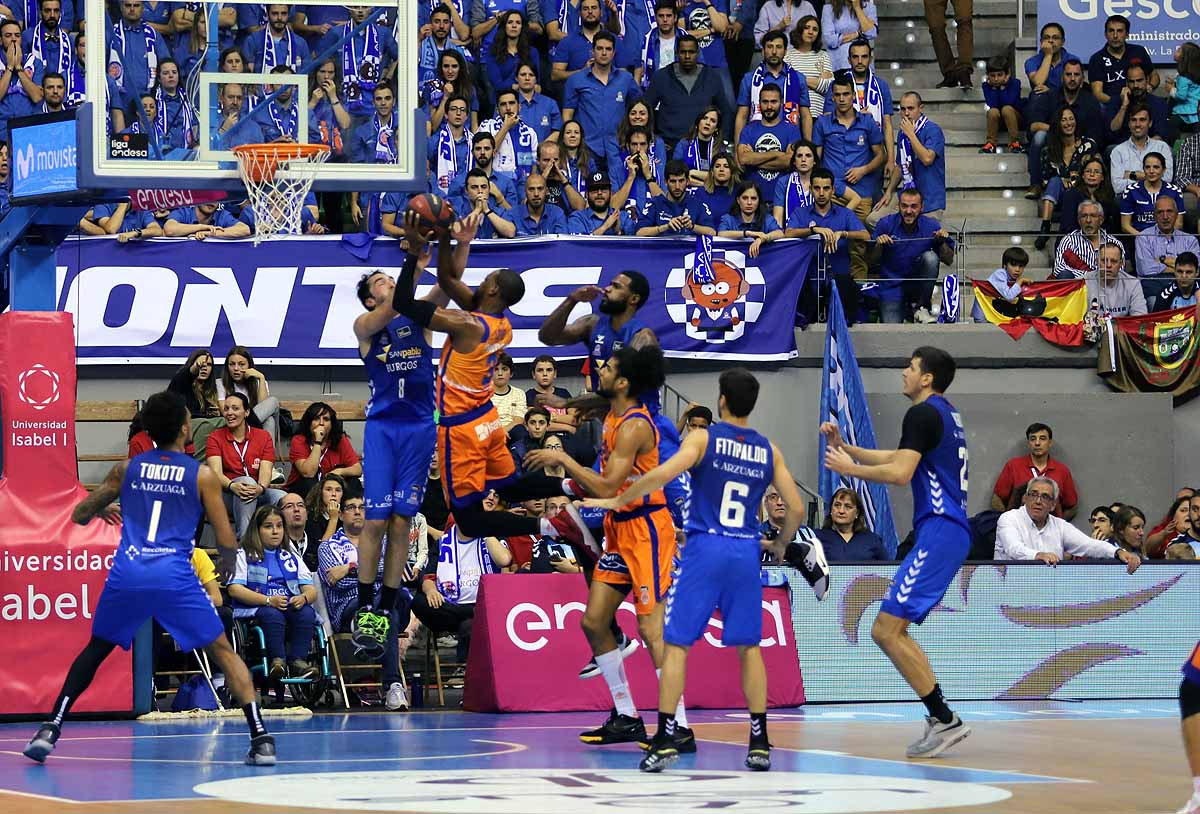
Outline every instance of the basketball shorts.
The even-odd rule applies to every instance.
[[[939,517],[934,517],[921,522],[917,529],[914,546],[897,571],[880,610],[920,625],[943,597],[969,552],[971,542],[969,530],[964,525]]]
[[[467,413],[441,417],[437,437],[441,475],[450,509],[466,507],[478,503],[493,489],[500,489],[516,479],[515,463],[507,446],[507,436],[495,407],[489,403]]]
[[[1187,679],[1192,682],[1200,685],[1200,643],[1198,643],[1187,661],[1182,668],[1182,672]]]
[[[370,419],[365,423],[362,460],[365,516],[368,520],[384,520],[393,515],[411,518],[417,513],[423,500],[436,440],[436,425],[431,421],[418,423],[393,419]]]
[[[632,586],[631,595],[638,615],[649,615],[665,597],[671,583],[672,564],[676,548],[675,529],[670,515],[665,506],[646,506],[627,512],[609,512],[604,519],[605,544],[604,553],[597,564],[592,579],[616,586]]]
[[[714,610],[719,610],[722,627],[721,643],[726,646],[758,646],[761,640],[762,624],[762,587],[760,575],[760,546],[758,540],[747,540],[707,534],[688,534],[666,601],[664,637],[668,643],[688,648],[703,635]]]
[[[153,618],[168,632],[182,650],[189,651],[207,646],[224,634],[224,628],[212,601],[190,571],[190,583],[183,579],[164,582],[146,580],[139,585],[125,579],[119,586],[110,582],[105,585],[94,613],[92,632],[94,636],[129,650],[137,632],[147,620]]]

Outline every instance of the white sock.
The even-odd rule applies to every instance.
[[[619,714],[636,717],[638,713],[633,702],[621,656],[619,650],[613,650],[595,657],[597,665],[609,688],[616,709]]]
[[[1200,800],[1200,776],[1196,776],[1198,777],[1193,777],[1193,798],[1199,800]]]
[[[686,715],[685,700],[681,694],[674,716],[678,727],[688,728],[688,724]],[[661,669],[656,669],[656,674],[661,683]]]

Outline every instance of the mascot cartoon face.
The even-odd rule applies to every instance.
[[[718,311],[726,309],[748,293],[750,288],[743,274],[739,269],[720,260],[712,262],[714,278],[712,282],[700,283],[696,282],[692,274],[688,274],[683,289],[684,299],[710,311]]]

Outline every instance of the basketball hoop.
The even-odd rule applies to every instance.
[[[304,203],[321,165],[328,159],[330,152],[327,146],[319,144],[283,143],[257,143],[237,146],[232,149],[238,161],[240,175],[246,187],[255,216],[255,245],[275,236],[301,234],[301,217]]]

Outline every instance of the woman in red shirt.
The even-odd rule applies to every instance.
[[[360,477],[362,473],[360,459],[344,432],[342,423],[331,406],[322,402],[315,402],[306,409],[298,425],[299,430],[291,439],[289,457],[292,467],[285,489],[306,496],[313,486],[330,474],[336,474],[343,478]]]
[[[282,490],[270,488],[275,453],[273,439],[267,431],[247,426],[246,420],[250,408],[248,399],[244,394],[235,392],[228,395],[222,402],[223,415],[227,426],[213,431],[207,438],[205,455],[208,466],[217,473],[222,484],[226,505],[233,514],[235,530],[239,540],[249,526],[256,509],[261,506],[273,506],[287,494]]]

